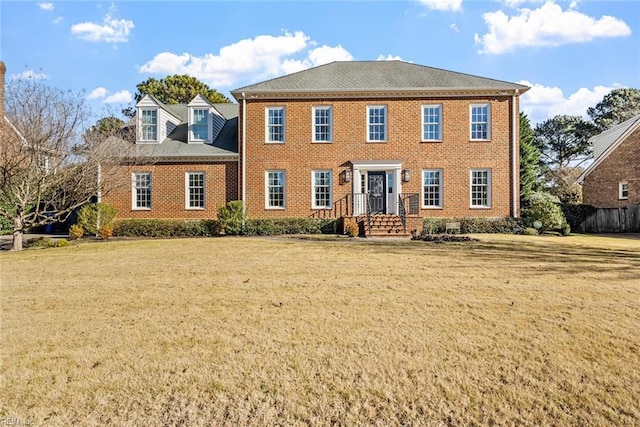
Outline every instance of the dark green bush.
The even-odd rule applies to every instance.
[[[479,233],[521,234],[524,228],[520,219],[510,218],[424,218],[423,223],[423,234],[437,234],[446,232],[446,223],[456,222],[460,222],[460,231],[462,234]]]
[[[0,235],[5,235],[12,234],[13,230],[12,222],[8,219],[3,216],[0,216]]]
[[[218,236],[220,233],[220,227],[217,221],[211,220],[184,221],[180,220],[148,219],[128,219],[116,222],[113,231],[113,236],[128,237],[203,237]]]
[[[330,219],[310,218],[307,217],[303,218],[278,218],[246,219],[244,235],[271,235],[294,234],[310,234],[335,233],[336,227],[336,220]]]
[[[584,232],[582,225],[585,220],[591,215],[595,213],[597,209],[594,206],[582,204],[561,204],[561,208],[571,229],[577,232]]]
[[[229,201],[227,204],[218,208],[218,221],[222,230],[228,235],[238,235],[242,234],[243,223],[245,218],[244,219],[243,205],[242,201]]]

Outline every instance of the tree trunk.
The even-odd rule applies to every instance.
[[[14,218],[14,222],[13,239],[11,251],[21,251],[23,248],[23,231],[22,222],[20,218]]]

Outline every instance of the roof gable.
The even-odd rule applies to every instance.
[[[625,141],[628,136],[638,129],[640,129],[640,114],[599,134],[591,138],[590,142],[593,147],[594,157],[593,163],[582,173],[578,179],[579,184],[583,182],[585,178],[621,144]]]
[[[439,90],[443,91],[464,90],[517,91],[522,93],[530,88],[523,85],[420,65],[399,61],[338,61],[294,73],[237,89],[230,92],[238,99],[243,93],[296,92],[353,92]]]

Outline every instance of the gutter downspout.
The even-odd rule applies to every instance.
[[[242,229],[245,230],[246,204],[246,97],[244,91],[242,94],[242,149],[241,167],[242,169],[241,179],[242,191],[241,189],[242,212]]]
[[[512,97],[512,113],[513,117],[512,126],[512,217],[517,218],[518,216],[518,208],[517,210],[518,199],[517,195],[519,194],[518,187],[518,182],[519,168],[516,160],[519,156],[519,153],[517,149],[518,145],[518,141],[516,137],[516,131],[519,121],[518,113],[516,107],[516,100],[519,93],[519,89],[516,89]]]

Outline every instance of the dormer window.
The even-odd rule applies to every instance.
[[[157,142],[158,121],[157,118],[157,109],[141,109],[140,114],[141,112],[140,122],[141,132],[140,137],[141,141],[152,142]]]
[[[209,140],[209,109],[193,108],[192,111],[191,139],[192,141],[205,142]]]

